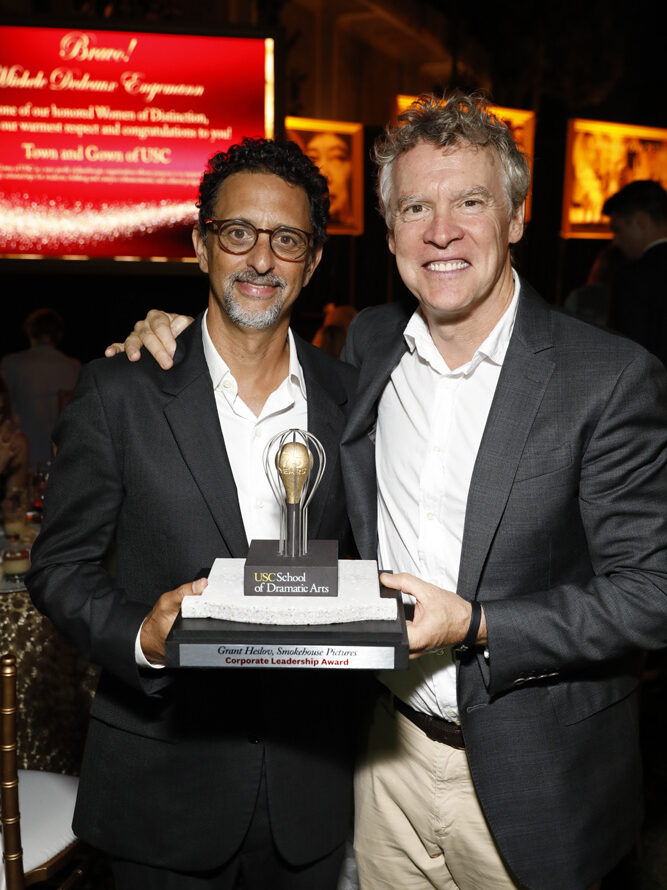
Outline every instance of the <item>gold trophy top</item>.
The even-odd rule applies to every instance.
[[[303,489],[313,465],[313,456],[307,447],[298,441],[285,443],[276,455],[276,466],[286,493],[286,503],[291,504],[299,504]]]

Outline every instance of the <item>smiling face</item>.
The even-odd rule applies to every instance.
[[[312,251],[301,261],[291,262],[279,259],[272,252],[267,233],[260,234],[256,244],[248,253],[237,255],[227,253],[220,248],[216,235],[209,231],[205,241],[196,227],[193,240],[200,267],[209,277],[209,317],[212,324],[225,319],[237,326],[260,329],[270,328],[283,321],[288,322],[291,306],[309,280],[321,257],[321,246]],[[222,182],[216,199],[213,219],[237,219],[251,223],[258,229],[274,229],[280,226],[294,227],[307,232],[311,231],[308,197],[304,189],[289,183],[274,174],[254,172],[232,174]]]
[[[389,249],[395,254],[401,278],[419,301],[432,333],[435,326],[464,321],[471,337],[481,344],[511,301],[513,293],[509,246],[520,239],[523,231],[523,208],[511,216],[504,188],[500,161],[492,150],[466,144],[446,149],[427,143],[420,143],[400,156],[393,165],[392,228],[388,236]]]

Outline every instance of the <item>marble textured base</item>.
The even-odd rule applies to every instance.
[[[268,625],[320,625],[372,620],[394,621],[397,616],[397,604],[394,598],[380,597],[377,563],[373,560],[339,560],[339,591],[337,597],[283,596],[274,595],[245,597],[243,591],[244,559],[216,559],[209,575],[209,584],[201,596],[186,597],[183,601],[181,611],[183,618],[215,618],[229,621]]]

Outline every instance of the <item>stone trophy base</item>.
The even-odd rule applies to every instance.
[[[351,669],[407,669],[409,652],[403,604],[399,595],[379,585],[377,565],[374,561],[339,560],[339,593],[337,597],[257,596],[243,597],[243,559],[216,560],[209,576],[209,585],[200,597],[186,597],[179,616],[166,641],[166,665],[172,667]]]

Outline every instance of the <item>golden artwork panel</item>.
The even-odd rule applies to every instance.
[[[605,201],[628,183],[638,180],[656,180],[667,189],[667,130],[649,127],[572,118],[568,124],[561,236],[565,238],[612,238],[608,220],[601,211]]]
[[[327,230],[329,234],[360,235],[364,231],[363,218],[363,125],[358,123],[294,117],[285,117],[286,136],[297,143],[308,157],[315,163],[328,181],[330,197],[330,218]]]

